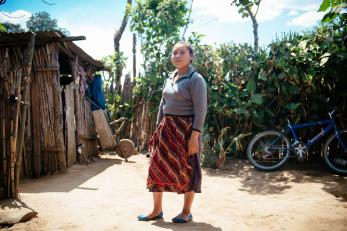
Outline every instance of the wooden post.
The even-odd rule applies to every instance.
[[[31,87],[31,101],[32,123],[32,127],[33,149],[33,157],[34,177],[39,178],[41,174],[41,140],[40,117],[40,105],[39,94],[40,94],[39,90],[38,81],[36,80],[32,82]],[[35,75],[38,75],[38,73],[35,73]],[[39,76],[34,76],[36,78]]]
[[[147,108],[148,104],[146,100],[143,100],[142,108],[141,123],[141,150],[143,150],[145,149],[146,133],[146,122],[148,117],[147,110],[148,112]]]
[[[135,141],[135,144],[138,148],[140,145],[140,141],[139,143],[140,138],[141,124],[141,119],[142,113],[141,115],[142,110],[141,109],[142,105],[139,99],[135,97],[134,102],[134,113],[132,121],[132,129],[131,136],[134,141]]]
[[[136,35],[137,34],[133,33],[133,51],[132,49],[133,53],[133,80],[135,83],[136,71]]]
[[[70,66],[73,66],[74,80],[74,110],[76,125],[76,130],[75,135],[76,141],[76,145],[82,145],[82,141],[81,137],[82,133],[81,126],[82,115],[81,114],[81,109],[82,99],[80,99],[79,86],[80,88],[79,82],[80,84],[79,74],[79,70],[78,57],[77,55],[73,65]],[[78,158],[79,163],[85,162],[84,161],[84,157],[83,157],[85,152],[83,149],[81,154],[80,152]]]
[[[29,43],[25,54],[24,61],[23,75],[25,83],[23,87],[23,101],[24,103],[21,108],[20,113],[21,117],[20,120],[20,127],[18,132],[17,153],[17,160],[15,164],[15,180],[16,198],[18,199],[19,180],[20,176],[20,172],[22,160],[22,152],[24,140],[25,125],[27,117],[28,99],[29,90],[30,86],[30,81],[31,67],[34,49],[35,41],[35,33],[31,33],[31,35]]]
[[[67,167],[69,167],[73,165],[76,161],[76,143],[75,134],[74,113],[74,95],[73,82],[72,84],[66,85],[64,89],[65,99],[65,139],[67,162]]]
[[[66,164],[64,139],[63,134],[63,112],[62,101],[61,97],[62,89],[60,85],[59,76],[59,71],[55,72],[54,72],[52,80],[53,97],[54,113],[54,130],[55,130],[57,134],[62,134],[60,135],[55,135],[55,143],[57,148],[62,149],[62,151],[57,152],[58,166],[59,171],[64,173],[67,169]],[[58,56],[58,52],[57,47],[54,47],[54,51],[51,55],[51,65],[55,66],[59,66]],[[54,52],[54,56],[53,55]]]
[[[17,151],[17,144],[18,124],[20,110],[21,94],[21,86],[22,78],[21,80],[22,72],[21,70],[20,70],[16,72],[17,87],[16,90],[17,90],[16,95],[17,99],[16,103],[15,116],[14,120],[11,120],[11,128],[10,149],[10,186],[11,184],[10,191],[10,197],[12,198],[16,198],[15,177],[15,166]]]
[[[3,163],[2,164],[2,173],[4,181],[4,183],[5,189],[7,185],[8,187],[7,176],[7,165],[6,148],[6,141],[5,122],[5,118],[2,118],[1,123],[2,121],[2,152],[3,150],[2,159]],[[7,194],[6,192],[5,194]]]

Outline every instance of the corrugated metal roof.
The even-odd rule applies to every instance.
[[[98,69],[105,69],[102,63],[94,59],[74,43],[73,44],[73,40],[78,40],[85,39],[85,36],[73,37],[67,37],[58,31],[53,31],[51,32],[35,32],[35,45],[43,45],[48,43],[52,43],[56,42],[63,43],[64,45],[74,56],[78,56],[80,60],[82,59],[83,61],[88,63],[94,66]],[[32,32],[10,33],[0,32],[0,47],[22,46],[26,46],[31,36]]]

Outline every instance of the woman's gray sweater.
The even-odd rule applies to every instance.
[[[157,119],[157,125],[159,124],[164,114],[175,115],[194,115],[193,129],[198,131],[202,131],[203,126],[207,110],[207,90],[206,83],[203,77],[198,73],[195,70],[192,66],[190,66],[188,72],[175,82],[174,83],[174,78],[178,71],[174,71],[164,82],[161,101],[160,102],[158,114]]]

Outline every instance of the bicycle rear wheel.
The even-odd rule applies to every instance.
[[[247,155],[248,159],[257,169],[267,171],[272,171],[277,169],[284,165],[288,159],[290,154],[290,142],[288,138],[281,133],[273,130],[268,130],[270,131],[265,131],[257,134],[250,142],[247,149]]]
[[[336,135],[337,134],[332,134],[327,140],[324,145],[323,153],[324,159],[329,168],[330,168],[336,172],[343,174],[347,174],[347,151],[342,148],[340,144]],[[346,145],[347,143],[347,130],[344,130],[340,132],[340,136]]]

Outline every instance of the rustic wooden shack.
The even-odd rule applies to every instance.
[[[0,175],[0,197],[16,198],[18,194],[19,182],[20,177],[38,177],[60,171],[65,172],[67,168],[77,162],[83,163],[96,156],[97,139],[91,111],[90,103],[85,98],[86,82],[91,79],[95,72],[104,68],[101,62],[94,60],[72,41],[86,39],[82,36],[74,37],[67,37],[59,32],[41,32],[29,33],[0,33],[0,164],[1,168]]]

